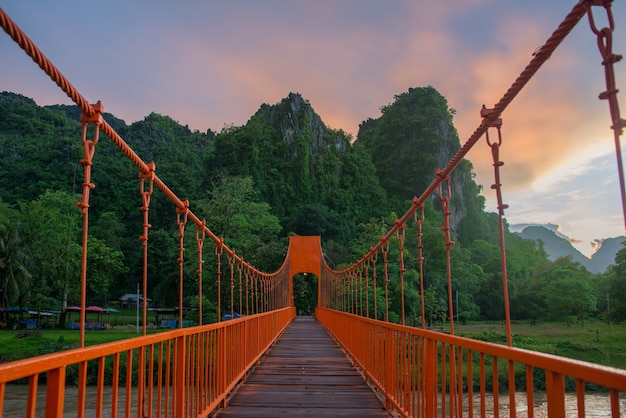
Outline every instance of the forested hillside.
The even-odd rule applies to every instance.
[[[274,271],[282,263],[290,234],[319,235],[330,264],[340,267],[361,257],[391,226],[411,202],[432,181],[436,168],[444,165],[460,146],[453,122],[454,112],[435,88],[414,88],[396,96],[377,119],[369,118],[361,125],[357,139],[326,126],[307,99],[293,92],[276,105],[262,104],[245,125],[224,127],[220,133],[193,131],[166,116],[153,113],[130,125],[108,113],[104,117],[145,162],[155,161],[157,173],[180,198],[190,200],[192,210],[237,253],[264,271]],[[76,106],[42,106],[18,94],[4,92],[0,94],[0,306],[22,305],[34,309],[60,310],[64,303],[75,304],[79,298],[80,233],[82,218],[75,203],[80,200],[83,179],[81,131]],[[106,304],[135,289],[142,276],[140,239],[143,226],[138,171],[108,139],[102,136],[95,149],[90,213],[89,282],[89,303]],[[594,275],[570,259],[549,260],[540,245],[507,232],[508,271],[513,319],[557,318],[566,321],[607,314],[607,294],[625,294],[626,252],[618,253],[617,264],[605,273]],[[453,245],[453,291],[458,294],[458,315],[461,320],[504,318],[497,215],[485,212],[479,185],[474,182],[471,163],[464,160],[452,179]],[[157,306],[172,307],[178,303],[178,229],[174,206],[157,190],[150,202],[149,269],[148,296]],[[445,248],[440,204],[436,198],[427,203],[424,227],[424,281],[428,322],[433,323],[447,318]],[[419,322],[419,271],[415,224],[406,230],[405,275],[407,319],[412,325]],[[189,261],[185,266],[185,302],[194,305],[197,293],[196,263]],[[400,305],[396,266],[390,268],[391,320],[396,319]],[[626,300],[610,298],[610,314],[616,319],[626,318]],[[205,282],[206,307],[215,299],[217,288],[210,279]],[[215,274],[212,250],[205,253],[207,278]],[[186,243],[195,241],[195,228],[187,228]],[[397,248],[390,248],[389,259],[398,259]]]

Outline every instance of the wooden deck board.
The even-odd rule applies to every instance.
[[[286,416],[307,417],[390,417],[388,413],[375,395],[326,331],[311,317],[297,317],[287,329],[254,371],[229,399],[227,408],[216,412],[215,417],[254,417],[258,418]]]

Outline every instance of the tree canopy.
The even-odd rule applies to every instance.
[[[434,87],[423,87],[396,95],[394,103],[382,107],[382,116],[363,122],[356,141],[343,131],[327,128],[305,98],[293,93],[275,105],[263,104],[244,126],[227,126],[220,133],[192,131],[169,117],[153,113],[130,125],[110,114],[104,116],[143,160],[156,163],[156,172],[179,197],[190,200],[192,210],[239,255],[264,271],[274,271],[282,264],[290,234],[320,235],[328,263],[339,269],[357,260],[389,230],[399,216],[433,179],[436,168],[444,165],[460,146],[453,124],[454,111]],[[77,303],[82,217],[76,205],[82,186],[82,148],[77,107],[60,105],[41,107],[27,97],[5,92],[0,94],[0,307],[20,304],[39,309],[58,309],[66,303]],[[426,202],[422,237],[424,294],[427,322],[434,323],[455,315],[461,320],[504,318],[498,222],[497,214],[487,213],[469,161],[462,161],[452,179],[452,292],[458,295],[458,308],[449,313],[442,208],[437,196]],[[106,303],[134,290],[142,274],[141,234],[143,226],[138,171],[109,140],[102,138],[95,149],[89,225],[89,301]],[[622,250],[607,273],[594,275],[569,259],[549,261],[540,245],[509,232],[505,224],[508,280],[513,319],[558,319],[568,323],[601,314],[615,321],[626,319],[626,306],[619,297],[626,287],[626,252]],[[149,295],[158,306],[177,306],[179,235],[175,206],[156,189],[149,209]],[[404,290],[408,322],[415,325],[421,320],[417,225],[410,221],[406,228]],[[390,320],[398,320],[401,303],[398,265],[389,267]],[[184,267],[184,300],[191,301],[198,291],[196,266],[190,256]],[[295,284],[304,307],[311,304],[313,281],[300,276]],[[217,290],[209,278],[202,293],[210,301]],[[389,259],[399,259],[398,240],[391,238]],[[187,225],[184,238],[192,246],[196,229]],[[212,251],[207,251],[207,277],[214,277],[210,267]],[[383,296],[380,286],[370,299],[379,301]]]

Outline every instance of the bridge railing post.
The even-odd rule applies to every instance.
[[[65,395],[64,391],[65,387],[66,370],[65,366],[60,368],[54,369],[47,372],[47,382],[46,405],[46,416],[63,416],[64,404],[64,399]]]
[[[394,390],[395,378],[395,373],[396,368],[394,362],[394,333],[390,328],[386,328],[385,334],[385,368],[384,372],[385,374],[386,398],[386,404],[385,406],[387,410],[391,410],[391,399],[389,399],[390,395],[395,398],[396,394]]]
[[[176,360],[174,380],[174,390],[176,395],[174,398],[174,406],[173,417],[175,418],[184,417],[185,409],[185,393],[186,389],[185,384],[185,363],[186,359],[185,352],[185,336],[178,336],[175,341],[176,347],[176,351],[175,356]]]
[[[435,416],[437,404],[436,395],[437,397],[437,384],[436,380],[437,360],[437,342],[434,340],[426,339],[423,346],[424,351],[423,355],[425,371],[425,379],[424,386],[426,394],[425,401],[426,416]]]
[[[564,377],[562,374],[547,370],[546,371],[546,388],[548,403],[548,417],[551,418],[561,417],[565,416],[565,396],[564,398],[565,388]]]

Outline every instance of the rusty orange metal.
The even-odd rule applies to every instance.
[[[439,332],[389,323],[325,308],[317,308],[315,314],[317,318],[343,347],[363,371],[367,380],[375,384],[385,395],[387,406],[408,417],[461,416],[489,416],[502,407],[508,408],[510,416],[516,416],[515,405],[520,402],[528,407],[527,416],[532,417],[535,403],[533,377],[545,372],[548,417],[565,417],[566,381],[576,382],[578,417],[592,411],[585,410],[585,384],[592,384],[609,393],[613,417],[618,418],[625,412],[620,410],[620,395],[626,394],[626,371],[541,353],[464,338]],[[507,406],[499,395],[499,388],[504,388],[508,395]],[[516,376],[525,383],[526,387],[516,387]]]
[[[0,418],[4,399],[11,396],[11,383],[28,378],[29,397],[24,407],[24,416],[38,416],[44,414],[50,417],[63,416],[66,405],[65,393],[67,369],[79,367],[77,409],[82,417],[86,406],[95,410],[93,415],[116,417],[122,409],[125,416],[158,417],[187,417],[206,416],[218,406],[225,403],[226,396],[246,375],[248,371],[281,334],[295,316],[295,307],[286,308],[214,324],[159,333],[96,346],[91,346],[17,361],[0,365]],[[97,367],[97,391],[87,391],[86,370],[91,363]],[[37,405],[38,382],[43,377],[46,382],[45,405]],[[107,406],[104,401],[104,392],[111,401]],[[119,382],[125,369],[125,382]],[[126,387],[120,392],[120,385]]]

